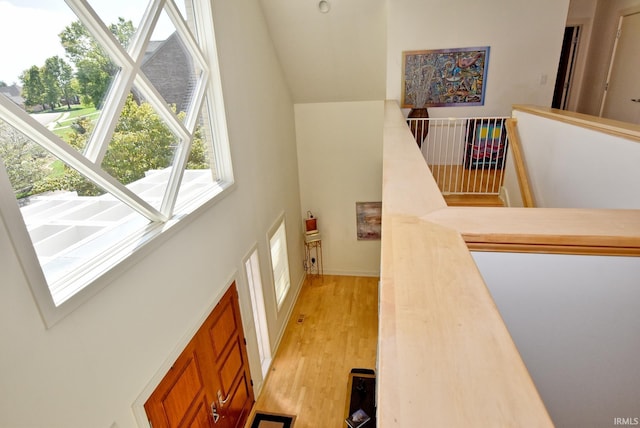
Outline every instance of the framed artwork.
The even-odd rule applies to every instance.
[[[465,166],[468,168],[497,169],[501,169],[504,164],[505,149],[507,144],[506,137],[505,119],[501,118],[499,119],[487,119],[469,120],[467,126],[467,144],[465,160]]]
[[[490,47],[479,47],[435,50],[403,51],[402,108],[438,107],[445,106],[475,106],[484,104],[485,90]]]
[[[356,202],[357,237],[358,240],[381,240],[381,202]]]

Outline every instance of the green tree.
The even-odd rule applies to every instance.
[[[119,121],[101,166],[106,171],[123,184],[128,184],[144,177],[146,172],[155,169],[159,170],[171,166],[177,141],[174,135],[148,103],[137,104],[131,94],[126,101]],[[76,191],[83,196],[102,194],[102,191],[71,168],[66,167],[62,176],[48,178],[39,183],[33,192],[40,192],[56,190]],[[68,141],[70,145],[80,151],[84,149],[93,124],[85,118],[80,118],[72,127],[76,132],[69,134]],[[189,169],[201,169],[208,168],[203,142],[199,136],[194,141],[188,163]]]
[[[70,65],[66,63],[63,59],[58,56],[54,56],[45,60],[45,65],[41,70],[42,78],[45,88],[45,101],[51,106],[58,103],[61,98],[64,98],[69,110],[71,108],[70,101],[74,95],[72,87],[73,78],[73,71]]]
[[[116,74],[119,68],[114,64],[95,39],[94,40],[84,26],[78,21],[74,21],[59,34],[62,45],[69,59],[76,66],[79,90],[84,103],[90,103],[99,108],[109,87],[111,81]],[[119,17],[118,22],[110,26],[110,30],[119,41],[126,48],[136,30],[131,22]]]
[[[79,92],[82,98],[82,103],[86,105],[92,104],[97,108],[101,108],[104,97],[109,87],[111,81],[117,70],[112,70],[112,65],[106,56],[87,57],[76,64],[77,69],[76,76]]]
[[[42,82],[44,86],[44,90],[43,99],[45,104],[48,104],[52,112],[54,109],[57,105],[62,95],[62,92],[59,85],[55,71],[51,68],[46,65],[40,69]]]
[[[45,87],[41,78],[40,69],[38,66],[34,65],[23,72],[19,77],[22,83],[22,96],[25,100],[25,105],[31,107],[42,103],[44,110],[44,99]]]
[[[0,120],[0,160],[3,160],[7,172],[14,191],[18,197],[22,197],[30,192],[32,185],[42,179],[48,171],[46,166],[47,160],[45,151],[22,134],[4,122]]]

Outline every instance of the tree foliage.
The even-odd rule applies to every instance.
[[[85,104],[91,103],[99,109],[109,87],[111,81],[117,73],[119,68],[79,21],[74,21],[59,34],[61,43],[69,59],[75,66],[79,90]],[[119,17],[117,23],[111,24],[109,28],[119,42],[126,48],[135,32],[135,28],[130,20]]]
[[[25,105],[30,107],[45,103],[44,100],[45,87],[41,77],[40,68],[34,64],[33,66],[26,70],[19,76],[22,84],[22,96],[25,100]]]
[[[178,141],[175,136],[148,103],[138,104],[130,94],[126,101],[120,118],[102,163],[102,168],[123,184],[128,184],[143,178],[148,170],[160,170],[171,166]],[[74,170],[66,166],[63,176],[50,177],[39,183],[33,190],[40,192],[58,190],[75,191],[84,196],[102,194],[101,190]],[[93,126],[85,117],[77,121],[74,133],[70,133],[67,139],[70,145],[80,151],[84,149]],[[188,163],[190,169],[208,169],[203,142],[198,132],[193,144]]]
[[[46,162],[46,152],[37,145],[33,143],[25,136],[4,122],[0,121],[0,158],[4,161],[5,167],[14,191],[18,197],[28,193],[31,190],[32,184],[44,178],[47,173]]]
[[[77,95],[81,96],[85,104],[91,103],[100,108],[111,81],[119,69],[81,23],[75,20],[58,35],[68,58],[75,68],[75,77],[72,67],[59,56],[49,57],[42,67],[33,66],[22,73],[23,93],[27,105],[48,104],[52,109],[63,97],[70,108],[69,100]],[[176,148],[181,143],[148,103],[136,101],[130,94],[125,103],[101,166],[108,173],[125,185],[143,178],[148,171],[164,169],[172,165]],[[61,174],[46,174],[45,164],[52,164],[52,158],[44,150],[34,151],[35,144],[27,144],[28,140],[20,134],[10,132],[13,128],[5,126],[0,129],[0,155],[8,163],[12,163],[11,171],[14,188],[30,188],[33,194],[59,190],[74,191],[83,196],[99,195],[105,192],[73,169],[65,165]],[[88,118],[78,118],[64,140],[79,151],[83,151],[92,132],[93,124]],[[187,169],[204,169],[210,167],[201,128],[195,134],[187,165]],[[113,34],[126,49],[135,32],[132,22],[121,18],[109,27]],[[185,112],[178,112],[178,118],[184,118]]]
[[[69,109],[71,99],[75,96],[73,68],[58,56],[53,56],[45,60],[45,64],[41,67],[34,65],[22,73],[20,77],[22,84],[22,95],[27,106],[34,106],[40,104],[45,108],[47,104],[52,111],[59,104],[62,98],[64,98]]]
[[[45,64],[41,71],[41,76],[45,91],[44,94],[44,102],[50,106],[52,111],[62,98],[64,98],[70,110],[70,100],[73,95],[72,85],[73,77],[73,69],[63,59],[58,56],[53,56],[45,60]]]

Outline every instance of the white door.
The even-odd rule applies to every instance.
[[[621,17],[618,34],[610,67],[607,86],[605,92],[601,109],[601,116],[607,118],[618,120],[631,123],[640,124],[640,81],[639,77],[640,63],[640,12]]]

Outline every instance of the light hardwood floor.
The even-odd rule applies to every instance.
[[[461,165],[429,165],[438,186],[442,192],[448,206],[500,207],[504,207],[504,203],[498,196],[503,178],[504,169],[468,169]],[[466,192],[461,194],[458,192]]]
[[[456,206],[479,207],[504,207],[504,202],[496,195],[483,195],[465,194],[459,195],[443,195],[444,198],[448,206]]]
[[[323,277],[308,277],[304,284],[260,395],[257,399],[246,427],[250,426],[255,410],[296,415],[295,428],[340,428],[346,426],[344,422],[348,375],[354,367],[375,369],[378,331],[378,277],[353,277],[324,275]]]
[[[461,165],[428,165],[440,189],[443,193],[454,192],[467,192],[498,193],[503,177],[504,169],[468,169]]]

